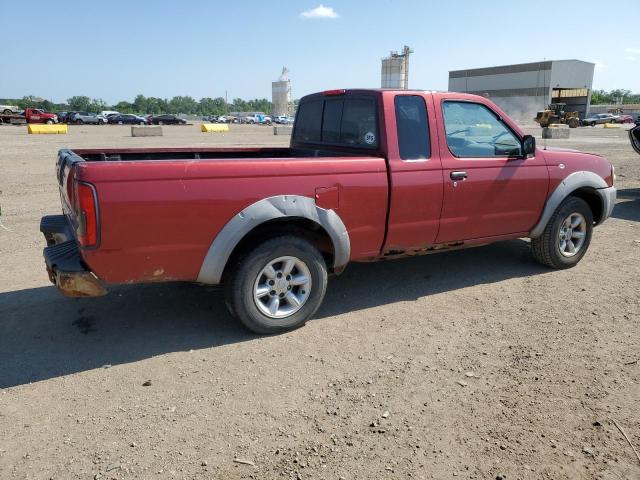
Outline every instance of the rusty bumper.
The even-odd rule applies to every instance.
[[[48,244],[43,253],[48,274],[51,281],[64,295],[72,297],[97,296],[105,295],[107,291],[102,282],[88,269],[81,256],[78,243],[73,236],[67,220],[63,215],[42,217],[40,228],[46,239]]]

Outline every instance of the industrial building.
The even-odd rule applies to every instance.
[[[404,89],[408,89],[409,61],[409,55],[414,52],[409,48],[411,47],[405,45],[401,53],[392,51],[388,57],[382,59],[381,72],[381,88]]]
[[[550,103],[567,103],[566,111],[577,111],[582,119],[589,113],[595,64],[579,60],[551,60],[540,62],[450,71],[448,90],[486,96],[496,103],[512,117],[521,121],[531,121],[535,116],[537,111],[545,109]]]
[[[291,83],[288,77],[289,70],[285,67],[283,67],[282,72],[278,80],[279,81],[272,82],[272,97],[273,109],[272,114],[275,116],[281,116],[285,115],[287,116],[291,114]]]

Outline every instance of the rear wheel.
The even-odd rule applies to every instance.
[[[6,109],[2,112],[6,115],[9,115],[13,113],[12,110],[8,109]]]
[[[157,125],[158,123],[158,125],[162,125],[165,123],[162,121],[158,121]]]
[[[579,122],[578,119],[574,118],[571,118],[568,120],[568,124],[570,128],[576,128],[579,126]]]
[[[271,334],[291,330],[302,326],[316,311],[324,298],[327,282],[327,272],[323,257],[315,247],[304,239],[294,236],[281,236],[266,241],[229,266],[229,272],[225,279],[225,299],[230,312],[240,320],[248,329],[260,334]]]
[[[81,125],[85,124],[83,123],[85,122],[81,119],[78,119],[76,122],[76,124]]]
[[[54,123],[53,120],[49,119],[44,123],[48,124],[52,124]]]
[[[582,198],[568,197],[558,207],[548,222],[541,236],[530,241],[534,258],[541,264],[558,269],[565,269],[575,266],[585,254],[590,244],[593,228],[593,216],[589,206]]]

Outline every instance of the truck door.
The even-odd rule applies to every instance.
[[[383,254],[423,248],[434,243],[437,235],[443,199],[443,185],[442,168],[438,147],[436,121],[433,105],[432,94],[419,92],[410,92],[399,94],[392,92],[384,92],[383,96],[385,115],[390,185],[390,200],[386,241],[383,250]]]
[[[441,243],[505,235],[528,233],[538,219],[543,208],[548,190],[548,173],[546,165],[541,155],[525,158],[521,157],[520,137],[514,126],[503,120],[489,102],[444,98],[440,95],[434,98],[441,131],[440,154],[442,159],[444,182],[444,193],[442,214],[437,242]]]

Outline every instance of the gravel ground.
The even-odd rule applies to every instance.
[[[37,228],[41,215],[60,212],[54,173],[55,152],[62,147],[285,145],[289,137],[272,136],[269,128],[233,125],[230,134],[201,134],[196,126],[164,127],[164,138],[130,138],[127,126],[72,126],[67,136],[28,136],[24,127],[0,126],[0,411],[0,479],[292,479],[449,479],[640,479],[640,463],[613,421],[622,426],[637,449],[640,445],[640,159],[633,151],[623,129],[583,128],[571,131],[571,140],[548,140],[550,146],[570,147],[605,155],[616,165],[620,195],[613,217],[595,231],[590,251],[575,269],[551,272],[532,261],[527,241],[517,240],[474,249],[375,264],[355,264],[330,281],[326,299],[315,320],[295,332],[269,337],[251,335],[227,315],[220,290],[185,284],[121,286],[99,299],[65,299],[48,282],[40,252],[45,242]]]

